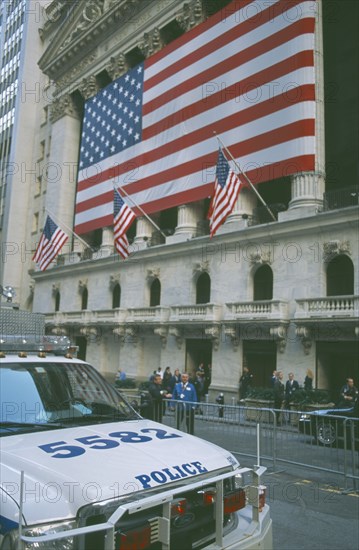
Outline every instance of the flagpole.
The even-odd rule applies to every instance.
[[[90,250],[94,251],[90,245],[76,234],[73,230],[64,223],[59,221],[59,225],[61,225],[67,229],[70,233],[84,245],[85,245],[85,247],[90,249]],[[46,208],[46,210],[50,216],[58,220],[59,220],[59,218]]]
[[[278,221],[269,207],[259,193],[248,177],[245,172],[242,171],[239,165],[229,150],[222,141],[217,134],[216,131],[212,132],[216,135],[217,139],[219,142],[223,147],[230,157],[236,166],[239,172],[243,175],[247,182],[260,200],[267,210],[273,219],[274,221]]]
[[[144,216],[161,234],[165,239],[167,237],[166,236],[153,220],[147,215],[144,211],[134,200],[122,187],[118,185],[117,187],[132,203],[136,208],[140,210],[140,211]],[[116,187],[114,183],[113,182],[113,186],[116,191]]]

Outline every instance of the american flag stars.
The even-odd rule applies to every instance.
[[[100,99],[98,95],[86,102],[80,153],[80,168],[83,169],[103,159],[116,154],[140,141],[142,132],[142,102],[143,80],[143,64],[136,67],[109,85],[103,92]]]

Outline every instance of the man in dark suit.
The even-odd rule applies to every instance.
[[[156,374],[153,380],[150,384],[148,390],[151,399],[152,411],[152,419],[158,422],[162,422],[163,408],[163,399],[166,398],[171,397],[171,394],[168,394],[166,390],[163,389],[162,384],[162,379],[160,374]]]
[[[293,398],[295,391],[299,389],[299,383],[295,380],[294,379],[294,375],[293,373],[289,373],[288,377],[288,381],[286,382],[285,391],[285,409],[289,409],[290,402]]]

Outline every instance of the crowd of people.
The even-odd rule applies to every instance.
[[[161,368],[153,372],[149,378],[149,383],[145,414],[149,418],[161,422],[166,406],[170,411],[174,411],[178,406],[178,412],[177,419],[180,424],[185,419],[188,433],[193,433],[194,417],[195,411],[202,412],[198,404],[204,400],[211,382],[211,365],[205,366],[202,362],[195,373],[191,376],[186,372],[180,373],[179,369],[175,369],[173,373],[168,365],[163,372]]]
[[[211,365],[205,365],[201,363],[192,375],[186,372],[180,373],[179,369],[175,369],[173,373],[168,365],[163,372],[161,366],[150,375],[146,406],[142,413],[147,417],[161,423],[166,407],[170,411],[175,411],[177,406],[179,413],[177,417],[179,423],[185,419],[188,432],[193,434],[194,412],[202,413],[200,403],[205,400],[211,381]],[[301,388],[292,371],[288,375],[288,379],[284,384],[282,371],[273,371],[269,382],[273,390],[274,406],[277,422],[280,423],[281,409],[289,409],[296,392]],[[347,378],[346,382],[340,390],[337,405],[342,408],[358,402],[358,389],[354,386],[354,378]],[[239,382],[239,403],[244,402],[254,386],[254,376],[248,367],[244,366]],[[307,369],[302,389],[309,392],[313,389],[314,374],[311,370]],[[126,380],[125,373],[119,370],[116,376],[116,380]]]

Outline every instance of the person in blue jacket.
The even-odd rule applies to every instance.
[[[181,381],[175,385],[173,393],[173,398],[177,403],[178,411],[177,420],[178,428],[182,421],[185,412],[186,418],[186,424],[188,433],[193,434],[194,430],[194,413],[197,401],[197,394],[194,385],[189,382],[189,377],[188,373],[183,373],[181,376]]]

